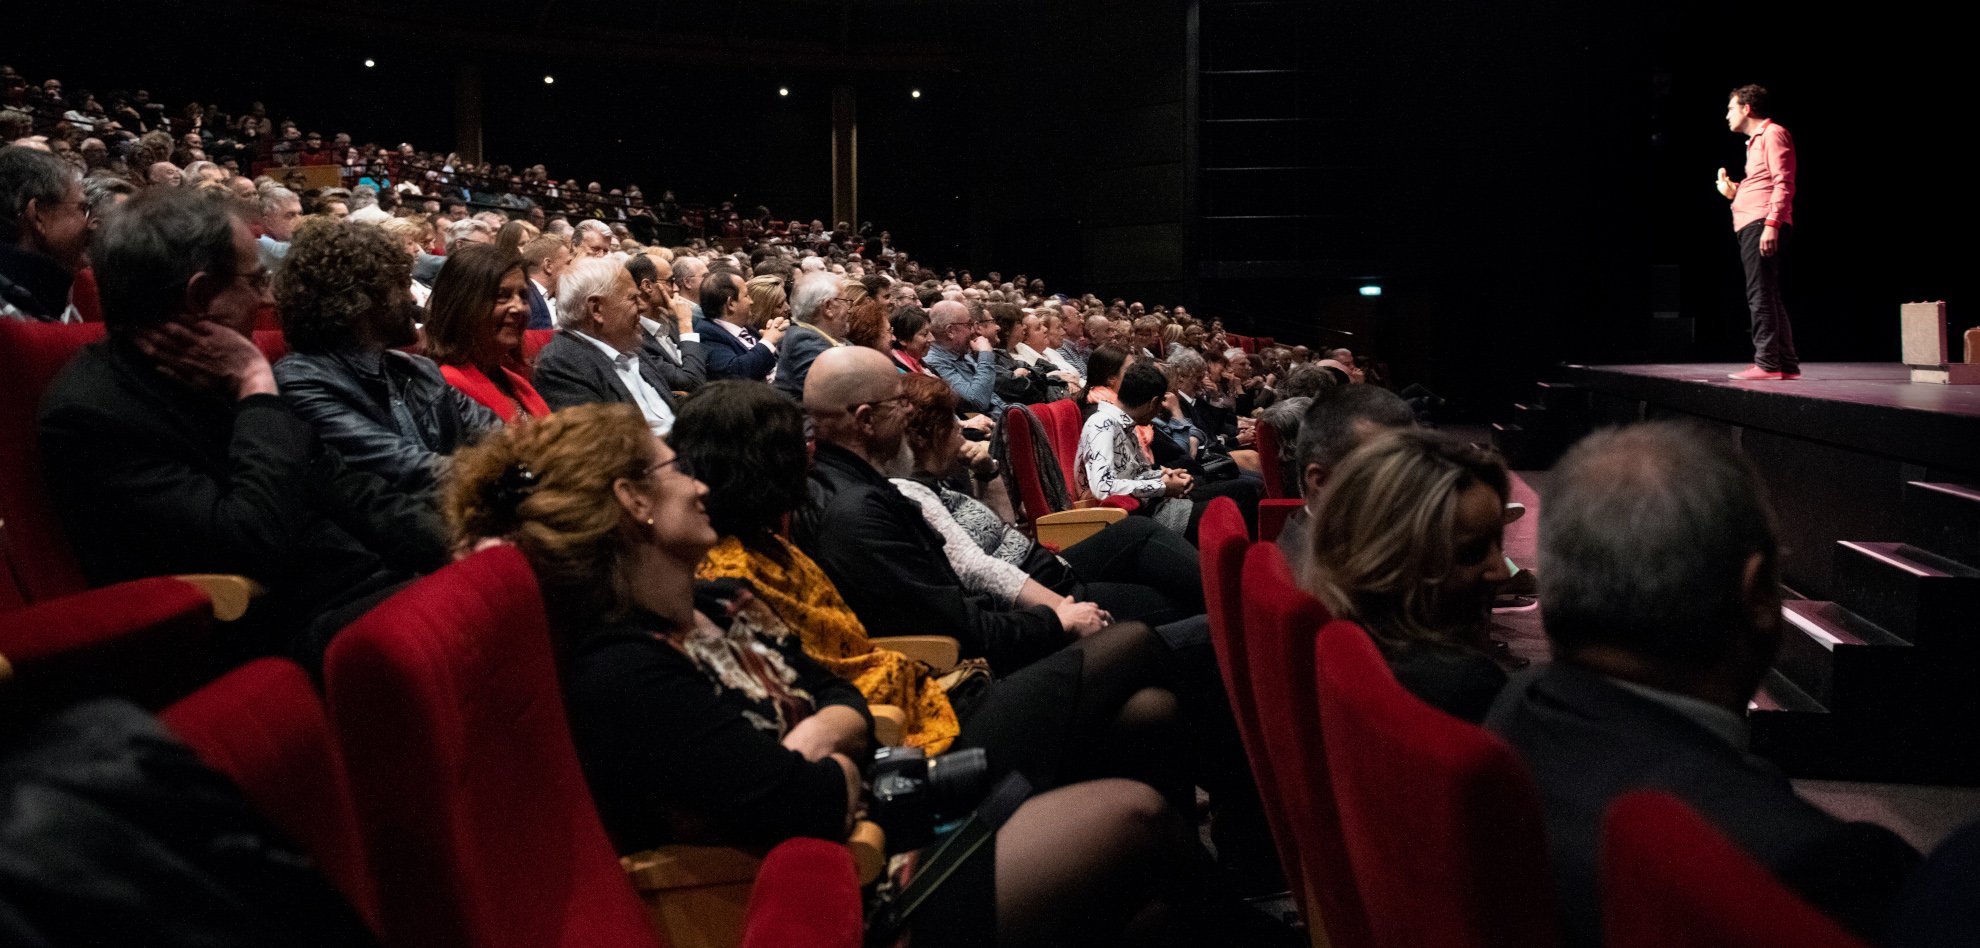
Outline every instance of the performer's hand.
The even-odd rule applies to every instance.
[[[1730,180],[1724,167],[1720,167],[1717,171],[1717,175],[1715,187],[1719,194],[1730,200],[1735,197],[1739,185]]]
[[[1778,229],[1769,223],[1763,227],[1759,243],[1760,254],[1764,257],[1772,257],[1778,250]]]

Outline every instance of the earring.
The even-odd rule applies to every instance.
[[[645,520],[646,525],[651,526],[655,526],[655,519],[650,517]]]

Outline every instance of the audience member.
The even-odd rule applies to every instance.
[[[1573,448],[1553,471],[1540,525],[1544,620],[1555,661],[1516,680],[1495,704],[1487,723],[1525,758],[1540,788],[1565,942],[1576,947],[1600,944],[1599,843],[1603,818],[1612,800],[1634,789],[1655,788],[1677,795],[1799,894],[1867,940],[1879,936],[1917,854],[1890,831],[1868,824],[1843,822],[1799,797],[1783,774],[1747,751],[1746,709],[1780,647],[1781,607],[1775,527],[1758,476],[1740,455],[1713,432],[1677,423],[1653,423],[1596,433]]]
[[[538,354],[531,381],[552,410],[589,403],[622,403],[637,406],[655,433],[664,435],[673,425],[674,406],[668,385],[649,362],[641,358],[640,295],[626,267],[608,258],[581,258],[561,274],[557,308],[559,330]]]
[[[968,307],[960,301],[942,300],[929,309],[933,341],[924,359],[925,365],[955,391],[964,409],[1001,420],[1004,406],[996,391],[997,379],[996,360],[991,341],[980,334]],[[985,313],[982,318],[993,329],[994,320]]]
[[[935,338],[928,313],[916,304],[904,304],[895,308],[890,318],[893,341],[890,356],[902,371],[934,377],[934,373],[926,367],[925,358]]]
[[[1202,483],[1180,468],[1158,467],[1135,429],[1153,421],[1168,390],[1168,380],[1156,366],[1137,361],[1130,364],[1122,375],[1116,403],[1101,400],[1082,428],[1076,463],[1077,486],[1083,497],[1098,499],[1120,496],[1137,500],[1136,514],[1151,516],[1159,523],[1195,542],[1196,528],[1208,499],[1214,496],[1231,496],[1250,523],[1255,523],[1258,489],[1245,479]]]
[[[671,270],[663,271],[664,262],[645,254],[635,254],[626,260],[625,267],[633,277],[641,302],[641,358],[650,363],[672,392],[691,392],[707,381],[706,355],[689,309],[674,303],[668,286],[672,283]]]
[[[424,327],[426,354],[438,364],[446,381],[508,423],[549,414],[548,406],[521,369],[520,353],[528,310],[526,299],[527,284],[523,259],[492,247],[470,246],[449,257],[435,284]]]
[[[273,304],[252,233],[227,202],[188,191],[157,190],[134,198],[106,223],[92,252],[110,338],[82,349],[51,385],[40,408],[39,425],[47,484],[85,573],[94,585],[157,575],[216,572],[244,575],[265,587],[244,620],[227,626],[225,648],[237,657],[282,649],[314,664],[330,635],[419,573],[443,565],[449,553],[431,507],[347,465],[278,394],[273,370],[249,337],[257,308]]]
[[[846,340],[850,344],[867,347],[891,356],[894,340],[885,304],[879,299],[867,293],[848,309]]]
[[[17,145],[0,147],[0,319],[70,323],[81,321],[71,298],[75,275],[84,265],[92,228],[81,175],[76,169],[51,154]]]
[[[1510,483],[1502,463],[1485,451],[1439,433],[1406,428],[1378,436],[1347,457],[1318,500],[1301,582],[1336,615],[1359,622],[1381,649],[1399,683],[1423,701],[1462,720],[1481,722],[1507,677],[1492,657],[1486,632],[1496,588],[1510,578],[1502,554],[1503,510]]]
[[[316,427],[319,438],[354,468],[373,473],[403,492],[425,495],[435,487],[451,453],[500,424],[497,416],[447,383],[432,360],[396,350],[419,340],[415,321],[421,314],[408,295],[410,261],[390,237],[374,226],[313,220],[300,227],[273,284],[289,354],[273,366],[278,387],[297,415]]]
[[[777,364],[777,352],[790,321],[781,314],[786,309],[784,285],[780,277],[760,275],[745,282],[737,273],[724,272],[703,279],[701,310],[707,316],[695,325],[704,343],[709,378],[765,381]]]
[[[554,329],[556,312],[555,303],[561,274],[570,264],[572,256],[569,244],[561,238],[551,235],[544,235],[524,243],[519,251],[525,266],[529,315],[527,329]]]
[[[825,272],[803,274],[798,281],[790,302],[793,314],[793,325],[783,336],[778,351],[775,388],[796,400],[802,401],[806,379],[812,362],[822,353],[833,348],[845,346],[844,338],[850,301],[843,290],[845,284],[841,277]]]
[[[1025,314],[1018,305],[1007,303],[994,303],[984,307],[994,323],[986,328],[984,337],[992,344],[992,361],[995,371],[994,390],[999,401],[1005,405],[1018,404],[1035,404],[1052,399],[1052,388],[1044,370],[1023,361],[1017,354],[1017,347],[1023,344],[1029,327],[1037,318]]]
[[[1392,392],[1368,385],[1325,390],[1312,398],[1298,426],[1298,435],[1292,451],[1292,484],[1296,484],[1304,505],[1283,527],[1278,543],[1296,574],[1303,574],[1310,548],[1308,525],[1318,515],[1320,499],[1330,475],[1348,455],[1363,443],[1386,431],[1414,426],[1415,420],[1407,405]],[[1306,396],[1294,396],[1278,400],[1266,410],[1277,410],[1283,404]]]

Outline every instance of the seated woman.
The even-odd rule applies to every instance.
[[[845,337],[848,342],[874,349],[891,357],[895,342],[890,321],[886,312],[886,304],[878,298],[867,295],[849,307]]]
[[[957,575],[973,589],[1019,605],[1054,605],[1066,597],[1094,601],[1117,619],[1136,619],[1158,625],[1204,611],[1198,553],[1179,535],[1147,518],[1129,517],[1108,526],[1092,537],[1055,555],[1000,519],[987,505],[943,485],[958,464],[963,438],[955,416],[957,401],[953,389],[938,379],[913,377],[902,380],[908,411],[904,438],[909,452],[891,478],[904,495],[917,503],[932,528],[945,539],[944,551]]]
[[[274,280],[274,294],[290,353],[273,368],[281,393],[351,467],[377,475],[405,493],[423,493],[435,487],[451,453],[501,424],[499,417],[449,385],[431,360],[396,350],[417,342],[419,310],[408,295],[411,263],[399,243],[375,226],[317,220],[300,227]]]
[[[429,305],[425,327],[427,354],[438,363],[446,381],[511,425],[523,418],[549,415],[549,407],[518,368],[524,329],[529,316],[524,259],[490,245],[473,245],[457,248],[439,272]]]
[[[1132,359],[1130,352],[1121,346],[1106,344],[1097,347],[1089,354],[1087,365],[1087,387],[1074,395],[1084,418],[1091,417],[1099,404],[1117,404],[1117,392],[1122,376]]]
[[[1080,374],[1049,359],[1045,353],[1054,352],[1045,314],[1025,314],[1012,331],[1012,338],[1008,340],[1011,354],[1019,363],[1031,369],[1034,375],[1043,376],[1048,401],[1066,397],[1073,390],[1084,385]]]
[[[1509,578],[1501,548],[1508,475],[1495,455],[1432,430],[1405,429],[1382,435],[1354,451],[1329,478],[1311,526],[1311,551],[1303,585],[1338,616],[1359,622],[1381,648],[1400,684],[1425,702],[1473,723],[1481,722],[1508,676],[1488,653],[1487,630],[1495,589]]]
[[[462,456],[447,491],[446,512],[463,547],[494,540],[514,542],[534,565],[551,618],[575,745],[607,833],[622,854],[677,842],[765,846],[796,835],[842,839],[860,805],[861,768],[869,758],[870,722],[860,693],[808,657],[774,607],[735,582],[696,586],[696,567],[719,542],[690,459],[655,438],[633,405],[576,406],[534,423],[502,430]],[[992,872],[956,877],[912,919],[918,944],[980,943],[988,931],[999,945],[1115,942],[1129,922],[1159,900],[1189,901],[1189,885],[1201,885],[1202,854],[1179,817],[1150,786],[1128,779],[1084,780],[1074,771],[1116,753],[1117,745],[1099,741],[1078,748],[995,833]],[[1075,690],[1079,699],[1014,720],[1004,740],[1023,753],[1072,729],[1043,730],[1041,714],[1073,721],[1105,691],[1073,660],[1055,686]],[[1147,635],[1092,635],[1093,648],[1068,653],[1106,669],[1150,651]],[[773,403],[789,404],[758,383],[723,381],[684,401],[678,430],[697,430],[697,408],[724,407],[738,390],[758,389]],[[749,517],[757,500],[753,483],[725,509]],[[756,542],[770,540],[774,515],[752,519]],[[1114,693],[1110,717],[1140,699]],[[761,546],[761,556],[776,557],[787,547]],[[780,498],[802,494],[800,479]]]
[[[892,351],[888,354],[906,372],[933,376],[932,370],[927,369],[923,361],[934,339],[932,328],[927,312],[918,305],[905,305],[895,308],[890,320],[893,337]]]
[[[1041,314],[1044,347],[1040,352],[1057,370],[1067,374],[1062,380],[1070,392],[1083,388],[1086,384],[1082,368],[1069,358],[1067,346],[1067,319],[1056,311],[1048,310]]]

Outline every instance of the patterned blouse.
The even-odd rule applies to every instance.
[[[1083,494],[1098,499],[1126,495],[1154,505],[1152,513],[1158,521],[1181,532],[1187,527],[1192,502],[1184,498],[1167,498],[1161,468],[1156,466],[1135,433],[1135,422],[1116,404],[1101,402],[1084,424],[1079,441],[1076,468],[1079,486]]]

